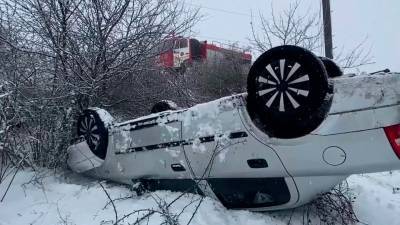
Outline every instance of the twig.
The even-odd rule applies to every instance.
[[[15,174],[14,172],[13,176],[8,184],[8,185],[5,192],[2,197],[0,201],[0,202],[4,202],[3,201],[6,195],[9,190],[9,187],[10,189],[12,182],[13,184],[14,179],[20,168],[20,167],[19,165],[16,169]]]
[[[188,225],[189,225],[196,214],[200,206],[204,199],[204,197],[201,197],[201,198],[195,209],[195,210],[192,214],[187,224]]]
[[[111,203],[114,211],[115,219],[116,222],[115,225],[118,225],[118,213],[115,205],[113,200],[101,182],[99,181],[98,183],[101,187],[107,196],[107,197]]]

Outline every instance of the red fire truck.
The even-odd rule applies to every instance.
[[[214,62],[222,60],[227,60],[232,59],[239,60],[241,64],[250,66],[252,57],[250,53],[238,48],[234,48],[233,46],[224,46],[221,44],[213,43],[209,43],[206,41],[200,41],[194,38],[178,37],[172,37],[174,38],[169,38],[163,42],[159,50],[159,54],[158,63],[161,67],[166,68],[170,68],[182,71],[184,72],[188,66],[192,65],[196,61],[204,62],[205,61]]]

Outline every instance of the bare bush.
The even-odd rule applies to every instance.
[[[299,207],[287,210],[267,212],[270,216],[277,217],[288,225],[296,224],[311,225],[317,224],[322,225],[352,225],[362,223],[357,217],[353,208],[353,203],[356,197],[347,183],[347,181],[344,181],[336,186],[330,191],[319,195],[311,202]]]
[[[190,90],[195,103],[210,101],[223,97],[244,92],[246,91],[247,74],[249,69],[249,64],[244,63],[240,57],[235,57],[233,58],[229,58],[217,61],[210,61],[199,64],[195,64],[187,73],[187,88]]]
[[[17,104],[18,116],[12,128],[14,142],[19,144],[15,149],[29,149],[29,157],[36,165],[54,168],[64,164],[66,149],[75,130],[73,122],[81,110],[91,106],[97,106],[109,109],[123,100],[112,94],[121,89],[128,80],[143,80],[134,84],[139,86],[151,78],[143,76],[149,62],[154,62],[155,49],[171,32],[178,35],[185,32],[197,21],[198,15],[197,10],[188,10],[182,2],[174,0],[159,0],[155,1],[139,0],[102,0],[98,1],[82,0],[15,0],[17,1],[1,0],[0,5],[0,77],[13,85],[13,102]],[[135,97],[143,94],[137,92]]]
[[[165,70],[149,65],[147,70],[133,76],[129,76],[124,83],[117,86],[120,88],[111,89],[109,93],[108,93],[111,104],[109,105],[103,105],[108,108],[112,108],[114,113],[121,119],[128,119],[149,114],[153,105],[162,100],[171,100],[177,103],[178,105],[183,107],[192,105],[193,101],[190,96],[190,91],[186,84],[188,77],[172,70]]]
[[[209,101],[237,93],[245,92],[246,86],[247,73],[249,69],[249,63],[244,63],[241,57],[234,56],[216,61],[204,61],[194,62],[183,75],[179,70],[167,68],[161,68],[150,64],[146,65],[148,69],[134,76],[129,76],[123,84],[120,84],[118,89],[113,89],[108,93],[110,100],[114,104],[106,105],[106,107],[112,107],[119,118],[127,119],[148,114],[153,105],[162,100],[171,100],[175,102],[181,107],[189,107],[195,104]]]
[[[336,225],[334,224],[351,225],[360,222],[357,217],[353,209],[352,203],[353,203],[355,198],[353,194],[352,194],[346,181],[345,181],[334,188],[329,192],[321,195],[316,199],[310,203],[307,209],[310,210],[307,214],[310,215],[310,211],[319,218],[320,221],[327,225]]]
[[[18,109],[17,105],[13,100],[13,93],[12,86],[9,82],[3,81],[0,86],[0,187],[4,185],[5,191],[1,197],[0,195],[0,202],[2,202],[6,195],[16,175],[21,168],[22,167],[27,165],[27,154],[19,149],[14,149],[15,146],[12,141],[13,137],[12,130],[13,127],[18,125],[19,117]],[[9,181],[6,184],[6,179]]]

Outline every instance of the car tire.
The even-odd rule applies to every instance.
[[[98,157],[103,160],[106,158],[108,142],[108,132],[107,125],[104,120],[100,116],[98,111],[94,109],[88,109],[83,111],[83,113],[79,117],[77,123],[77,132],[78,136],[83,136],[87,143],[91,151]],[[101,110],[105,112],[107,111]]]
[[[323,63],[327,72],[327,74],[329,78],[333,78],[338,77],[343,75],[343,71],[342,70],[332,59],[325,57],[320,56],[319,58]]]
[[[170,110],[175,110],[179,109],[179,108],[176,103],[170,100],[162,100],[153,105],[152,110],[151,108],[151,113],[156,113],[165,111]]]
[[[302,137],[308,134],[317,128],[324,120],[330,108],[333,96],[333,85],[328,82],[327,72],[323,63],[320,59],[311,52],[301,47],[287,45],[273,48],[262,54],[254,63],[250,69],[247,84],[247,106],[250,116],[256,125],[271,137],[281,138],[285,139]]]

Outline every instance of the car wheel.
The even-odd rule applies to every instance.
[[[79,116],[78,121],[77,132],[78,136],[83,136],[87,143],[91,151],[98,157],[104,160],[106,156],[107,151],[108,139],[108,130],[105,123],[102,119],[97,111],[93,109],[85,110],[81,116]]]
[[[162,100],[153,105],[152,110],[151,108],[151,113],[156,113],[165,111],[170,110],[175,110],[179,109],[179,108],[176,103],[170,100]]]
[[[247,89],[248,94],[247,101],[247,105],[250,116],[257,126],[267,133],[270,137],[285,138],[297,138],[308,134],[317,128],[325,118],[330,108],[333,95],[333,86],[328,83],[327,72],[321,60],[311,52],[303,48],[295,46],[280,46],[271,49],[262,54],[254,63],[249,71]]]
[[[332,78],[341,76],[343,75],[343,71],[342,70],[332,59],[325,57],[320,56],[319,58],[323,63],[327,72],[328,77]]]

